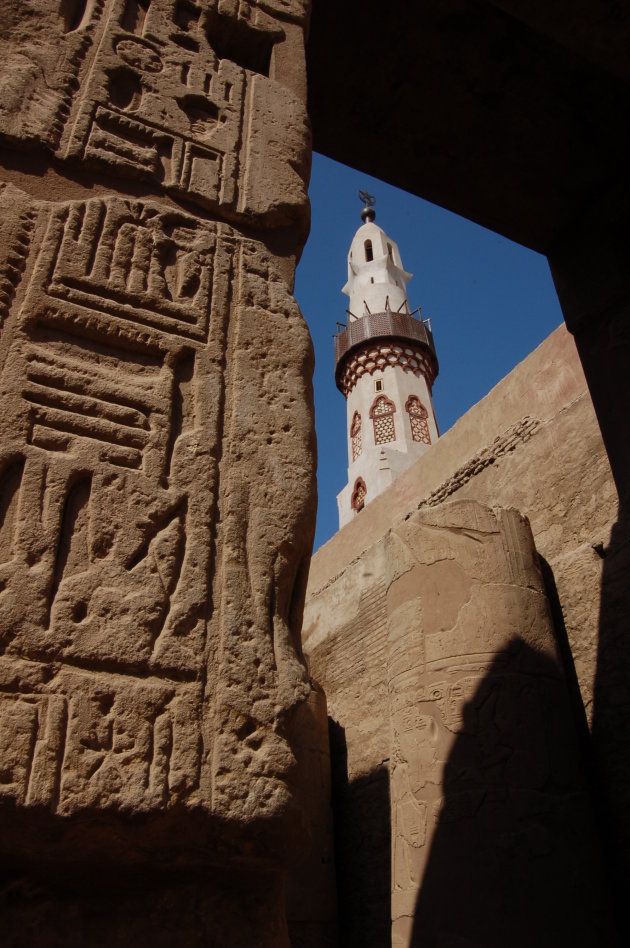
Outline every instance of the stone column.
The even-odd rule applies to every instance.
[[[392,911],[393,947],[462,944],[476,948],[614,944],[588,795],[577,747],[574,723],[528,522],[513,510],[495,512],[475,502],[458,502],[421,510],[393,529],[387,538],[388,673],[391,711]]]
[[[305,108],[304,37],[308,4],[299,0],[35,0],[3,6],[0,70],[0,322],[1,447],[0,452],[0,839],[11,898],[4,909],[8,944],[19,943],[28,918],[34,943],[95,944],[169,944],[169,925],[185,944],[247,945],[286,945],[281,872],[305,847],[304,815],[294,790],[295,760],[288,738],[296,708],[311,693],[298,642],[314,524],[315,498],[310,336],[291,294],[295,263],[307,231],[310,137]]]

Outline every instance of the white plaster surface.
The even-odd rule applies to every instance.
[[[368,313],[384,312],[388,306],[393,311],[408,311],[406,284],[413,275],[404,270],[397,244],[374,222],[369,222],[362,225],[357,231],[353,239],[348,257],[348,280],[342,290],[349,298],[350,321]],[[366,259],[366,241],[371,241],[373,256],[372,262]]]
[[[348,482],[337,498],[340,528],[358,514],[350,505],[356,479],[363,478],[367,489],[366,506],[428,449],[427,445],[413,440],[410,417],[405,407],[410,394],[418,397],[428,413],[427,419],[432,445],[439,436],[429,384],[423,374],[395,365],[362,376],[347,397]],[[404,270],[397,244],[374,222],[367,222],[358,229],[353,239],[348,257],[348,281],[342,290],[350,297],[350,320],[363,317],[367,312],[410,311],[405,287],[412,275]],[[370,411],[376,399],[383,394],[394,403],[395,441],[376,446],[373,421],[370,417]],[[361,415],[361,454],[353,462],[350,432],[355,411]],[[373,261],[366,260],[365,241],[371,241]],[[376,382],[382,383],[382,391],[376,391]]]

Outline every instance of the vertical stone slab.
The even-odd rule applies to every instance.
[[[630,876],[630,691],[627,684],[630,674],[630,639],[628,635],[628,616],[630,609],[630,447],[625,413],[617,408],[627,402],[628,377],[627,368],[630,351],[630,285],[627,265],[628,237],[621,203],[616,209],[596,207],[554,245],[548,259],[567,325],[574,337],[587,380],[619,498],[617,520],[604,550],[595,678],[593,692],[591,729],[598,795],[602,813],[602,824],[619,927],[627,941],[630,933],[625,905]]]
[[[292,948],[334,948],[338,945],[337,924],[337,898],[335,872],[336,866],[331,807],[331,766],[326,699],[322,690],[315,686],[309,699],[301,705],[296,721],[295,739],[292,743],[298,763],[302,793],[310,823],[312,838],[309,855],[288,873],[286,887],[287,918]]]
[[[392,891],[393,946],[464,943],[485,948],[496,945],[613,944],[585,780],[580,765],[569,702],[528,523],[514,510],[494,512],[476,502],[459,502],[417,512],[392,530],[386,539],[388,570],[388,673],[391,711]]]
[[[304,847],[303,814],[295,791],[291,720],[311,691],[298,644],[315,509],[310,338],[291,293],[295,261],[307,229],[310,146],[302,73],[307,7],[296,0],[90,0],[36,0],[8,4],[0,46],[0,138],[5,158],[0,168],[0,735],[0,819],[5,855],[18,859],[27,851],[58,863],[100,860],[158,866],[240,864],[276,873]],[[280,884],[273,883],[275,931],[268,944],[284,943]],[[92,832],[77,832],[89,814]]]

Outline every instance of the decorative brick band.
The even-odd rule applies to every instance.
[[[381,371],[390,366],[398,366],[417,377],[424,377],[431,389],[436,373],[434,365],[423,347],[409,342],[404,343],[397,340],[382,340],[373,342],[352,351],[346,361],[337,384],[346,398],[364,374],[372,375],[376,371]]]

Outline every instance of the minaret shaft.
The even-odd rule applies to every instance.
[[[380,493],[439,437],[432,398],[432,387],[438,368],[431,331],[425,323],[411,313],[405,286],[412,275],[404,270],[398,247],[374,221],[374,212],[369,208],[363,214],[365,222],[355,234],[348,257],[348,280],[342,291],[350,297],[347,326],[335,337],[336,381],[347,400],[348,483],[337,497],[341,528]]]

